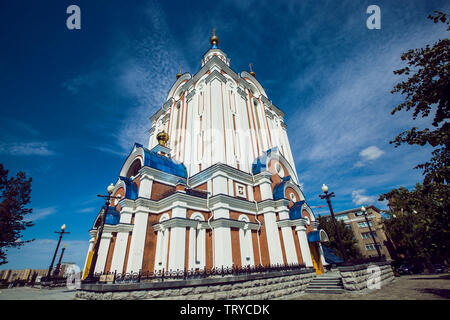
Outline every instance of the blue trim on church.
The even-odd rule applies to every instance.
[[[110,207],[112,206],[108,207],[108,211],[106,215],[105,222],[105,224],[112,225],[117,225],[120,221],[120,212],[117,211],[115,207]]]
[[[275,147],[268,150],[262,155],[257,158],[252,165],[252,172],[254,175],[260,173],[264,171],[267,171],[267,167],[268,165],[267,160],[270,155],[272,151],[274,151],[278,149],[278,147]]]
[[[315,230],[317,231],[312,231],[307,234],[308,242],[320,242],[320,230]]]
[[[296,202],[295,202],[293,206],[290,208],[289,213],[289,218],[292,220],[301,219],[302,217],[302,207],[305,202],[304,200]]]
[[[139,143],[135,143],[136,148],[143,148],[145,157],[144,161],[144,165],[161,171],[187,179],[187,170],[184,164],[176,161],[170,158],[151,151],[140,144]]]
[[[124,181],[125,187],[125,196],[123,196],[127,199],[136,200],[138,196],[138,189],[137,184],[133,182],[130,178],[121,176],[119,176],[119,179],[123,181]]]
[[[276,200],[284,199],[285,197],[285,183],[291,180],[291,177],[289,176],[285,176],[287,177],[282,178],[282,182],[281,182],[274,187],[273,192],[273,199]]]

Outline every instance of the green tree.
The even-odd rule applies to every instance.
[[[20,233],[27,228],[33,226],[32,221],[24,221],[24,217],[32,212],[32,209],[25,207],[30,202],[31,186],[31,178],[27,179],[26,175],[22,172],[18,172],[16,176],[8,178],[8,171],[0,163],[0,250],[0,265],[7,263],[6,254],[6,249],[9,248],[19,247],[28,242],[33,241],[34,240],[21,241],[22,234]]]
[[[380,200],[388,199],[390,208],[388,212],[391,216],[390,219],[385,219],[384,224],[385,230],[395,245],[397,253],[409,259],[440,262],[448,258],[450,253],[450,216],[448,213],[450,194],[450,189],[441,184],[433,183],[424,186],[418,183],[413,190],[410,191],[403,187],[393,190],[388,193],[381,196]]]
[[[386,211],[391,217],[384,222],[385,229],[395,246],[398,253],[409,259],[423,259],[429,262],[436,259],[445,260],[449,258],[449,237],[450,228],[449,213],[450,209],[448,201],[450,193],[449,185],[450,153],[449,149],[450,139],[450,126],[449,122],[450,112],[450,39],[446,38],[438,41],[432,46],[428,45],[424,48],[409,50],[401,56],[402,61],[406,62],[407,66],[394,72],[394,74],[407,78],[395,86],[391,93],[399,93],[405,96],[405,101],[392,110],[392,115],[401,110],[408,111],[413,110],[413,121],[419,116],[424,117],[433,116],[431,127],[422,129],[415,127],[401,133],[390,143],[397,147],[405,143],[422,146],[429,145],[434,148],[428,162],[418,164],[414,169],[422,169],[424,177],[422,184],[418,183],[411,191],[403,187],[394,189],[387,193],[380,195],[379,201],[388,200],[390,210]],[[450,23],[446,13],[435,11],[435,15],[427,16],[436,23],[443,23],[447,25],[447,31],[450,31]]]
[[[337,221],[337,227],[340,233],[344,248],[346,251],[347,256],[349,260],[359,259],[363,257],[362,256],[357,246],[357,242],[353,235],[353,231],[345,226],[345,223],[342,221]],[[343,258],[338,243],[336,234],[336,230],[330,216],[320,216],[319,214],[318,220],[319,224],[318,228],[322,229],[326,232],[328,236],[330,241],[327,245],[329,248],[333,249],[340,258]]]
[[[433,183],[449,183],[450,157],[449,147],[450,139],[450,126],[449,122],[450,112],[450,39],[446,38],[438,41],[432,46],[428,45],[424,48],[409,50],[401,56],[402,61],[406,61],[407,67],[394,71],[395,75],[410,77],[394,86],[392,93],[400,93],[406,96],[405,101],[393,109],[391,115],[402,110],[408,111],[413,110],[413,117],[414,121],[418,116],[427,117],[434,112],[432,128],[419,129],[415,127],[401,133],[390,143],[397,147],[404,143],[423,146],[429,144],[434,148],[431,159],[425,163],[419,164],[414,168],[423,169],[424,176],[424,184]],[[436,23],[441,22],[448,25],[447,31],[450,30],[449,21],[445,13],[435,11],[436,15],[427,17]]]

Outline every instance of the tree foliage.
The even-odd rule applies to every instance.
[[[423,146],[428,144],[435,148],[429,161],[419,165],[415,168],[422,169],[425,176],[424,183],[449,183],[450,157],[449,147],[450,139],[450,126],[449,122],[450,114],[450,39],[446,38],[438,41],[432,46],[428,45],[424,48],[414,49],[408,51],[401,56],[402,61],[406,61],[407,66],[394,72],[394,74],[408,76],[406,80],[396,84],[391,93],[400,93],[405,95],[406,100],[392,110],[392,114],[402,110],[408,111],[413,110],[413,120],[417,119],[418,116],[427,117],[434,112],[432,128],[419,129],[415,127],[401,133],[390,143],[397,147],[403,143],[414,144]],[[441,22],[448,25],[447,31],[450,30],[449,21],[445,13],[435,11],[435,15],[428,16],[436,23]]]
[[[31,178],[27,179],[26,175],[22,172],[18,172],[16,176],[8,178],[8,171],[0,163],[0,249],[0,265],[7,263],[6,256],[6,248],[18,247],[33,240],[23,241],[21,239],[21,232],[27,228],[33,226],[32,221],[25,221],[24,219],[26,215],[31,213],[32,209],[25,207],[30,202],[31,186]]]
[[[357,246],[357,241],[354,237],[352,230],[347,228],[343,221],[337,221],[337,227],[340,233],[344,248],[346,251],[347,256],[349,260],[358,259],[363,258]],[[330,216],[319,216],[318,219],[319,225],[318,229],[323,229],[327,234],[330,241],[327,246],[335,251],[337,255],[341,258],[343,258],[340,249],[336,234],[336,230]]]
[[[404,143],[423,146],[429,145],[434,148],[429,161],[418,165],[414,168],[423,170],[424,179],[422,184],[418,183],[411,191],[403,187],[391,191],[380,196],[379,201],[388,200],[390,209],[388,212],[391,218],[385,220],[384,227],[395,246],[398,254],[403,255],[407,259],[438,260],[442,261],[448,259],[449,253],[450,226],[448,201],[450,193],[449,187],[450,153],[449,149],[450,137],[450,126],[449,122],[450,114],[450,39],[446,38],[438,41],[432,46],[428,45],[424,48],[410,50],[401,56],[402,61],[406,62],[407,66],[394,72],[394,74],[407,77],[407,79],[397,84],[391,92],[405,94],[405,101],[392,110],[392,114],[401,111],[413,111],[412,118],[433,116],[430,128],[419,129],[415,127],[401,133],[390,143],[397,147]],[[427,17],[437,23],[443,23],[447,25],[447,31],[450,31],[450,22],[446,13],[435,11],[435,14]]]
[[[393,190],[388,193],[381,196],[379,200],[389,199],[389,209],[390,219],[385,220],[384,224],[385,230],[393,242],[397,253],[405,258],[441,262],[450,256],[450,219],[449,210],[450,189],[447,185],[432,183],[434,184],[423,185],[418,183],[415,188],[411,191],[403,187]]]

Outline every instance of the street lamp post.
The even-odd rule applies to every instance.
[[[381,260],[382,254],[381,256],[381,252],[376,242],[375,237],[372,231],[372,229],[370,225],[369,221],[367,217],[367,211],[365,207],[363,205],[361,208],[361,212],[362,212],[365,218],[365,220],[368,226],[369,230],[370,233],[375,247],[377,251],[379,257]]]
[[[337,226],[336,220],[334,214],[331,203],[330,198],[335,197],[334,192],[328,193],[328,188],[324,183],[321,190],[325,193],[321,195],[318,196],[322,199],[326,199],[331,215],[337,237],[339,247],[343,257],[344,263],[348,262],[347,261],[347,257],[345,249],[342,240],[341,235]]]
[[[100,225],[98,228],[97,238],[95,243],[94,252],[92,258],[88,276],[87,279],[92,279],[94,274],[95,267],[97,260],[98,256],[98,252],[103,231],[104,227],[104,225],[107,213],[111,200],[112,199],[120,199],[120,197],[115,197],[111,196],[111,192],[112,193],[114,189],[114,185],[110,184],[107,188],[108,195],[96,195],[99,197],[105,198],[105,207],[102,214],[101,215],[100,220]]]
[[[66,250],[66,246],[64,243],[62,250],[59,260],[54,272],[54,276],[55,276],[60,272],[61,262],[64,254],[65,248]]]
[[[60,234],[56,249],[54,255],[49,269],[47,275],[46,280],[49,281],[50,279],[51,271],[53,267],[53,266],[60,243],[64,234],[68,234],[71,232],[66,232],[65,229],[66,229],[66,225],[64,223],[61,227],[61,231],[56,231],[54,232]]]

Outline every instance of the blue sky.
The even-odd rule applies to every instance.
[[[184,72],[196,73],[200,68],[200,58],[208,50],[211,28],[216,27],[221,47],[231,59],[231,67],[236,71],[248,70],[249,62],[273,103],[285,112],[288,132],[299,177],[309,204],[315,206],[323,204],[318,197],[323,182],[336,194],[332,204],[337,211],[372,203],[384,209],[384,204],[377,202],[378,195],[400,186],[411,187],[423,177],[412,167],[430,157],[430,149],[411,146],[394,147],[388,143],[397,134],[414,124],[421,127],[430,125],[428,119],[410,120],[410,114],[389,115],[402,98],[389,92],[399,79],[391,73],[402,65],[399,55],[409,49],[423,46],[445,36],[445,28],[425,18],[435,10],[446,10],[445,1],[355,1],[219,1],[176,2],[172,1],[31,1],[17,0],[0,2],[1,49],[0,54],[0,162],[13,174],[21,170],[33,178],[32,204],[35,226],[24,232],[23,239],[37,239],[20,250],[9,250],[9,263],[0,268],[47,268],[56,244],[56,231],[64,222],[71,233],[65,237],[67,245],[65,260],[83,265],[89,240],[88,231],[103,202],[95,196],[105,192],[106,186],[115,181],[122,164],[135,141],[147,145],[148,118],[161,107],[181,63]],[[67,30],[66,25],[66,7],[76,3],[81,9],[81,30]],[[381,30],[368,30],[366,8],[374,3],[381,8]],[[327,213],[326,208],[318,208],[315,213]]]

